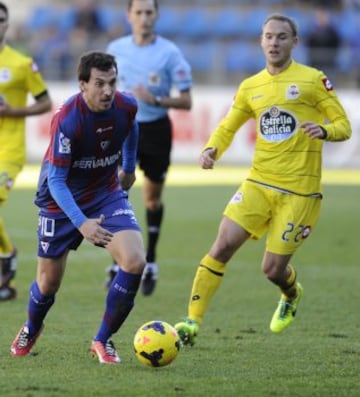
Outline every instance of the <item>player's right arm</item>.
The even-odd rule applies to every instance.
[[[205,169],[211,169],[214,167],[216,160],[217,149],[216,147],[214,148],[208,148],[206,149],[201,153],[199,161],[202,168]]]
[[[200,158],[201,163],[203,157],[203,164],[208,168],[213,168],[212,160],[217,161],[231,144],[235,135],[241,126],[253,116],[250,108],[248,107],[246,98],[241,87],[241,85],[227,114],[212,133],[209,139],[202,150],[202,154]],[[215,150],[209,151],[209,149],[217,149]]]
[[[58,205],[72,222],[78,229],[84,237],[85,239],[94,244],[100,246],[106,246],[107,243],[110,242],[113,235],[105,229],[100,226],[104,219],[103,216],[95,219],[87,218],[75,201],[66,183],[68,172],[68,168],[56,166],[51,164],[49,166],[48,182],[50,193]]]

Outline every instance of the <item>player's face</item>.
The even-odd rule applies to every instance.
[[[114,97],[116,90],[116,72],[113,68],[107,71],[102,71],[92,67],[90,78],[88,82],[80,81],[79,85],[81,90],[83,94],[83,97],[90,110],[94,112],[99,112],[107,110],[111,107]]]
[[[132,27],[133,34],[137,36],[146,37],[152,36],[154,28],[158,15],[157,11],[154,4],[154,0],[134,0],[131,7],[128,12],[128,19]]]
[[[289,63],[291,59],[293,49],[297,43],[298,38],[294,36],[290,26],[287,22],[275,20],[271,20],[264,26],[261,41],[261,45],[264,52],[267,63],[268,66],[278,68],[286,67]]]

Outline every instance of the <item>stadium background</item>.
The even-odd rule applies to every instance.
[[[337,145],[325,144],[324,163],[326,167],[360,168],[359,149],[360,116],[358,110],[360,106],[358,91],[360,84],[360,1],[355,0],[309,1],[263,0],[198,0],[192,1],[160,0],[160,16],[156,31],[177,42],[192,66],[194,78],[194,106],[191,112],[170,111],[175,125],[173,159],[175,163],[191,163],[196,162],[199,151],[211,131],[227,110],[239,82],[245,77],[263,68],[264,58],[258,42],[263,20],[269,13],[279,11],[294,17],[299,24],[301,41],[293,55],[297,61],[308,63],[309,52],[304,41],[315,23],[315,10],[320,6],[325,7],[341,37],[341,45],[333,68],[326,71],[335,86],[348,113],[353,127],[353,137],[350,141]],[[8,2],[11,18],[8,39],[10,44],[35,58],[47,81],[56,106],[77,89],[75,68],[79,55],[86,50],[105,49],[110,39],[129,33],[129,27],[126,21],[127,0],[95,1],[95,7],[99,17],[98,31],[76,28],[75,16],[81,2],[89,0],[54,0],[50,3],[43,0],[24,1],[12,0]],[[51,115],[42,116],[27,119],[28,160],[35,163],[40,160],[48,142],[48,126]],[[228,163],[250,164],[254,139],[254,126],[250,121],[236,137],[235,143],[222,160]]]

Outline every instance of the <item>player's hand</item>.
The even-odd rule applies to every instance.
[[[121,187],[124,190],[129,190],[132,186],[134,183],[136,179],[135,173],[125,173],[122,169],[119,173],[119,175]]]
[[[95,219],[88,219],[81,225],[79,229],[81,233],[84,237],[87,240],[91,243],[97,246],[104,247],[112,240],[113,234],[100,226],[105,218],[103,214],[99,218]]]
[[[199,161],[202,168],[205,169],[212,169],[214,166],[217,152],[217,148],[210,148],[205,150],[201,153]]]
[[[311,122],[304,122],[299,125],[299,127],[303,129],[304,133],[310,137],[308,138],[315,139],[325,139],[326,137],[326,131],[318,124]]]

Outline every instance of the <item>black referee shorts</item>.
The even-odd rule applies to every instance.
[[[138,156],[138,164],[140,168],[144,173],[147,178],[156,183],[164,182],[168,168],[171,162],[172,134],[172,127],[170,118],[168,117],[151,122],[138,122],[139,128]]]

